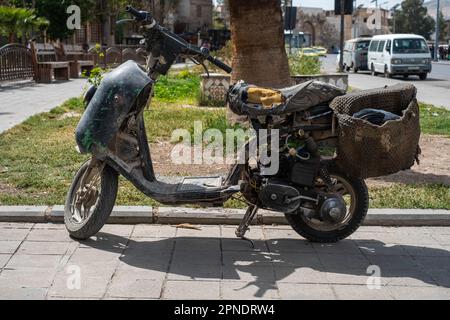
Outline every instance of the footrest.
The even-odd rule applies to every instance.
[[[194,191],[203,190],[206,188],[219,188],[222,186],[223,178],[219,176],[217,177],[187,177],[183,179],[182,183],[179,184],[177,191]]]

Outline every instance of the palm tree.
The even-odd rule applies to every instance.
[[[16,41],[16,37],[22,37],[23,39],[28,36],[30,32],[36,29],[41,29],[48,26],[48,22],[45,18],[39,17],[36,15],[34,10],[30,9],[10,7],[0,6],[0,34],[8,36],[10,44]]]
[[[242,79],[249,83],[264,86],[280,87],[290,85],[292,81],[290,77],[287,55],[285,48],[282,13],[280,0],[229,0],[230,15],[232,39],[233,63],[233,81]]]

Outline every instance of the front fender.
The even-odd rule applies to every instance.
[[[139,95],[149,86],[154,82],[136,62],[128,61],[112,71],[106,74],[89,103],[77,127],[75,135],[78,147],[81,153],[87,153],[92,152],[93,145],[100,148],[105,148],[117,133],[120,127],[127,116]]]

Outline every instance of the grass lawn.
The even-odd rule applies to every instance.
[[[34,116],[23,123],[0,135],[0,168],[8,168],[0,171],[0,205],[54,205],[64,203],[65,196],[74,173],[88,157],[78,154],[75,149],[74,130],[84,109],[81,99],[72,99],[50,112]],[[217,128],[223,131],[228,127],[226,120],[226,110],[220,109],[187,108],[172,102],[178,98],[156,93],[154,104],[145,114],[149,139],[153,142],[169,139],[173,130],[179,128],[192,130],[194,121],[203,121],[204,129]],[[388,187],[377,187],[370,190],[372,208],[450,208],[450,192],[448,187],[441,185],[405,185],[398,184]],[[421,108],[422,128],[424,133],[446,135],[450,137],[450,111],[422,104]],[[143,196],[129,183],[121,179],[117,205],[157,205],[154,201]],[[189,88],[183,93],[178,94],[185,97],[182,103],[191,103],[195,95]],[[230,201],[228,207],[240,207],[241,203]]]

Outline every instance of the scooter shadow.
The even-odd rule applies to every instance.
[[[403,285],[401,281],[417,281],[425,284],[450,288],[450,251],[425,246],[401,245],[388,245],[378,240],[345,240],[336,244],[324,245],[316,245],[302,239],[275,239],[254,241],[257,249],[251,249],[250,244],[238,239],[233,239],[181,237],[168,239],[155,238],[131,239],[105,233],[101,233],[96,237],[81,243],[86,246],[96,249],[120,254],[120,262],[135,268],[165,272],[178,276],[185,280],[238,281],[242,283],[240,290],[250,286],[258,287],[254,297],[262,297],[269,290],[277,290],[277,282],[308,283],[327,283],[348,284],[346,276],[353,276],[350,284],[366,285],[369,277],[374,275],[373,266],[378,266],[382,284]],[[227,250],[223,243],[235,241],[239,248]]]

